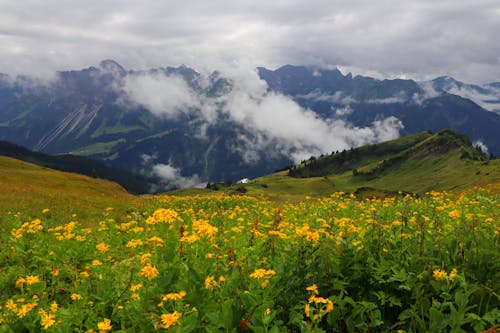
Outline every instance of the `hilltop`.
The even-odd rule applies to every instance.
[[[491,159],[474,146],[466,136],[459,135],[449,130],[445,130],[434,134],[428,131],[381,143],[352,149],[312,158],[299,164],[263,177],[257,178],[245,184],[236,184],[229,187],[221,186],[222,190],[230,193],[261,194],[281,199],[289,198],[296,199],[307,195],[314,196],[325,196],[338,191],[353,193],[363,196],[383,196],[405,192],[419,194],[434,190],[456,191],[476,186],[500,182],[500,160]]]

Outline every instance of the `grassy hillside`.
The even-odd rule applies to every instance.
[[[223,192],[230,193],[244,193],[248,195],[265,195],[280,201],[298,200],[306,196],[325,196],[338,191],[355,193],[361,196],[385,196],[400,192],[407,192],[421,194],[433,190],[459,191],[475,186],[500,182],[500,160],[487,158],[471,144],[467,137],[446,130],[435,134],[425,132],[375,145],[370,145],[317,158],[313,158],[287,170],[279,172],[253,180],[247,184],[239,184],[221,188]],[[192,193],[185,190],[177,193],[182,194]]]
[[[124,187],[128,192],[139,194],[148,193],[151,187],[152,180],[140,175],[135,174],[125,170],[112,167],[86,157],[68,154],[60,155],[50,155],[32,151],[25,148],[9,142],[0,141],[0,155],[10,157],[27,162],[57,170],[71,172],[110,180],[118,183]]]
[[[40,216],[42,210],[50,207],[50,214],[57,216],[65,220],[75,214],[79,218],[102,216],[102,212],[109,206],[122,213],[126,212],[131,207],[140,207],[143,200],[128,193],[119,184],[100,179],[96,179],[81,175],[57,171],[0,155],[0,215],[19,213],[25,216]]]

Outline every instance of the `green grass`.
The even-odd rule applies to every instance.
[[[80,148],[77,150],[72,152],[73,154],[86,156],[96,154],[108,153],[117,145],[126,141],[126,140],[122,138],[120,139],[108,142],[101,142],[90,145]]]
[[[375,145],[364,146],[349,152],[335,154],[304,162],[293,170],[300,177],[290,177],[288,171],[283,171],[255,179],[246,184],[236,184],[229,187],[221,186],[220,192],[228,194],[264,195],[277,202],[297,202],[307,196],[324,197],[338,191],[357,194],[363,197],[384,197],[398,192],[422,194],[432,190],[441,191],[461,191],[474,186],[480,186],[500,182],[500,160],[496,159],[489,160],[470,144],[467,138],[447,130],[436,134],[425,132]],[[196,193],[192,190],[175,191],[174,194],[187,195]]]
[[[20,212],[23,216],[39,216],[41,211],[46,208],[50,208],[53,214],[65,220],[73,214],[83,218],[97,217],[106,207],[112,207],[116,210],[125,213],[132,207],[142,207],[144,199],[128,194],[119,184],[100,179],[96,179],[85,176],[57,171],[6,157],[0,156],[0,214]]]

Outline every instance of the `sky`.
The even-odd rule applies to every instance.
[[[259,66],[274,69],[286,64],[317,66],[327,68],[339,67],[343,72],[386,78],[398,77],[425,80],[446,74],[466,82],[481,83],[500,81],[500,0],[276,0],[186,0],[182,1],[136,0],[43,0],[0,0],[0,72],[10,74],[28,74],[45,77],[58,70],[79,69],[98,64],[102,59],[114,59],[128,69],[174,66],[184,64],[202,72],[230,68],[253,68]]]

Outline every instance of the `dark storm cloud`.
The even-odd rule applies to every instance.
[[[142,68],[160,66],[186,64],[202,70],[222,69],[229,66],[262,66],[275,67],[286,63],[336,66],[362,74],[423,79],[445,74],[473,82],[500,81],[500,44],[497,36],[500,31],[500,3],[495,0],[392,1],[288,0],[209,1],[203,0],[171,1],[122,1],[26,0],[16,1],[0,0],[0,72],[48,74],[56,70],[84,67],[97,64],[101,59],[113,58],[129,68]]]

